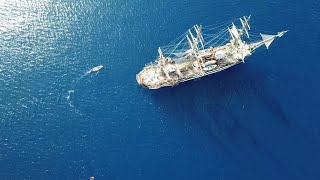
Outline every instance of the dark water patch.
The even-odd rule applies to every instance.
[[[228,126],[232,126],[233,122],[239,122],[243,121],[243,115],[244,108],[252,103],[252,99],[257,99],[257,101],[261,101],[276,117],[281,122],[288,127],[289,123],[279,103],[268,90],[268,85],[265,77],[261,74],[251,70],[252,67],[245,67],[246,64],[244,64],[229,70],[194,81],[183,83],[175,87],[166,88],[150,92],[153,96],[156,102],[170,114],[188,114],[187,118],[202,122],[200,124],[212,124],[207,127],[218,126],[222,129],[228,128]],[[209,120],[204,115],[210,117]],[[249,114],[253,112],[245,112]]]
[[[286,115],[286,114],[283,109],[281,104],[279,102],[276,97],[271,94],[264,94],[264,96],[262,96],[262,100],[270,110],[271,112],[275,114],[276,118],[280,120],[283,125],[288,128],[290,128],[291,124]]]
[[[166,114],[182,126],[186,124],[180,123],[187,121],[190,126],[198,125],[202,129],[209,135],[218,148],[225,152],[236,160],[243,161],[241,152],[250,151],[260,157],[269,157],[268,163],[275,164],[274,167],[283,168],[284,165],[280,162],[274,153],[270,151],[264,144],[265,140],[261,139],[262,134],[261,129],[257,124],[263,124],[267,123],[272,128],[278,129],[289,128],[290,124],[287,120],[281,107],[273,96],[271,91],[269,91],[267,77],[263,74],[253,70],[249,63],[233,68],[217,74],[202,78],[199,80],[183,83],[176,87],[166,88],[150,92],[155,103],[160,106]],[[257,113],[254,107],[257,103],[262,105],[264,109],[261,113]],[[266,120],[265,116],[274,118]]]

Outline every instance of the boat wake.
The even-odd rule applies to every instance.
[[[66,98],[68,103],[70,107],[74,107],[73,103],[74,93],[75,92],[72,88],[71,90],[68,90],[68,94]]]
[[[70,108],[76,108],[74,104],[75,94],[75,90],[77,86],[83,79],[84,78],[89,75],[95,73],[96,76],[104,66],[100,65],[95,67],[86,72],[78,78],[74,80],[73,80],[71,84],[72,88],[71,88],[67,91],[66,100]],[[77,113],[79,110],[75,109]]]

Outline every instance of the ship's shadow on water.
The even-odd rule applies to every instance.
[[[284,128],[289,128],[290,124],[279,102],[268,87],[269,81],[265,74],[255,71],[249,63],[245,65],[240,65],[219,73],[196,80],[183,83],[175,87],[165,88],[150,92],[155,104],[159,106],[161,110],[168,114],[169,118],[182,122],[186,121],[190,123],[195,122],[204,130],[212,136],[225,143],[226,139],[232,144],[236,144],[245,141],[252,144],[259,145],[253,131],[259,131],[259,129],[251,129],[260,121],[271,121],[272,125]]]

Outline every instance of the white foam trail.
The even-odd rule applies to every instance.
[[[95,72],[94,74],[96,75],[100,72],[98,71],[93,71],[91,68],[90,70],[81,75],[80,77],[72,81],[71,85],[71,89],[68,90],[68,95],[66,96],[66,100],[70,107],[75,108],[75,111],[78,113],[80,113],[79,110],[77,110],[73,102],[75,97],[75,90],[74,90],[78,84],[82,79],[88,75],[93,74],[93,72]]]
[[[70,107],[74,107],[73,102],[74,92],[76,92],[72,89],[70,90],[68,90],[68,96],[66,98],[68,103]]]

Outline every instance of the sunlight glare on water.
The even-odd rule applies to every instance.
[[[317,50],[319,48],[319,15],[320,3],[316,1],[255,1],[229,0],[217,1],[201,0],[197,1],[185,0],[156,1],[98,0],[0,0],[0,179],[88,179],[91,175],[98,179],[256,179],[320,179],[318,168],[320,156],[318,109],[319,95]],[[245,63],[219,73],[175,86],[154,91],[144,89],[137,84],[135,77],[145,64],[157,58],[157,49],[173,40],[195,24],[212,27],[248,14],[252,15],[251,27],[254,32],[271,33],[289,29],[286,35],[274,41],[267,51],[264,46],[247,59]],[[99,73],[86,73],[98,65],[104,65]]]

